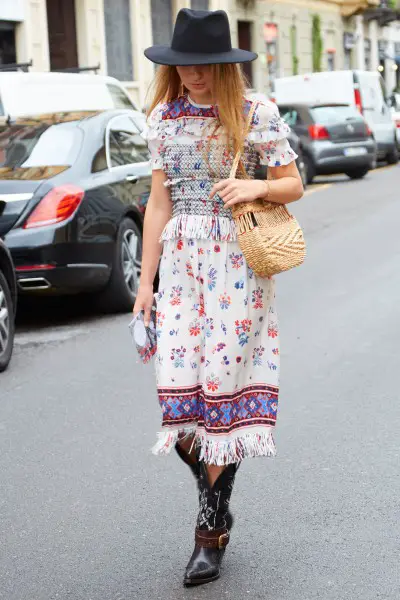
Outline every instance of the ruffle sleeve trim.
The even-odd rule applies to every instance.
[[[255,145],[257,151],[260,156],[260,161],[262,165],[271,166],[271,167],[288,165],[297,159],[297,155],[292,149],[287,139],[290,133],[290,128],[280,116],[278,109],[275,104],[266,105],[260,103],[257,108],[254,115],[251,129],[247,137],[248,141]]]

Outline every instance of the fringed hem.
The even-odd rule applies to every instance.
[[[161,236],[160,241],[166,241],[183,237],[191,239],[210,239],[220,241],[237,241],[237,235],[235,222],[231,219],[227,217],[223,217],[203,215],[190,215],[182,214],[171,218],[164,229]]]
[[[175,429],[166,429],[158,434],[158,440],[152,450],[153,454],[158,455],[168,455],[179,439],[191,436],[194,436],[194,444],[200,449],[199,460],[203,461],[207,464],[214,464],[218,466],[241,462],[244,458],[267,457],[276,457],[276,448],[271,428],[254,429],[244,432],[238,432],[232,435],[229,439],[218,436],[210,436],[204,430],[198,429],[196,425],[181,428]]]

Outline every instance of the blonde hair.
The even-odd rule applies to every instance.
[[[210,138],[214,136],[221,129],[225,134],[227,138],[228,151],[234,155],[238,152],[243,152],[244,141],[246,134],[245,129],[246,119],[244,113],[244,96],[246,88],[246,81],[240,66],[236,64],[218,64],[212,66],[212,83],[213,102],[218,108],[216,117],[217,121]],[[173,101],[185,92],[179,76],[176,67],[163,65],[158,68],[152,87],[153,91],[149,111],[150,112],[160,103]],[[245,177],[244,167],[240,163],[240,170]]]

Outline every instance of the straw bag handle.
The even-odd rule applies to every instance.
[[[253,102],[248,114],[248,117],[246,123],[245,135],[248,136],[247,135],[250,130],[252,122],[253,116],[257,107],[258,103],[259,102]],[[239,163],[241,159],[241,153],[242,152],[238,151],[234,159],[230,173],[229,178],[235,178],[236,173]]]

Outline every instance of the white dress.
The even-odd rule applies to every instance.
[[[221,136],[209,148],[208,137],[215,121],[217,107],[196,105],[185,95],[170,103],[159,105],[150,116],[146,135],[152,157],[152,169],[163,169],[167,176],[173,205],[173,214],[162,235],[164,246],[161,260],[159,292],[157,296],[157,336],[156,373],[159,399],[162,410],[162,428],[154,451],[158,454],[168,453],[182,435],[193,435],[200,452],[200,459],[207,463],[221,465],[239,461],[247,457],[275,455],[273,431],[276,422],[279,387],[279,335],[275,301],[274,280],[257,278],[247,265],[236,238],[236,230],[231,214],[218,196],[210,200],[209,193],[215,181],[228,177],[233,158],[226,151],[221,154]],[[260,105],[256,109],[245,146],[245,164],[247,172],[252,176],[257,163],[273,166],[288,164],[297,158],[286,140],[288,129],[280,118],[275,105]],[[252,102],[245,100],[244,111],[249,111]]]

